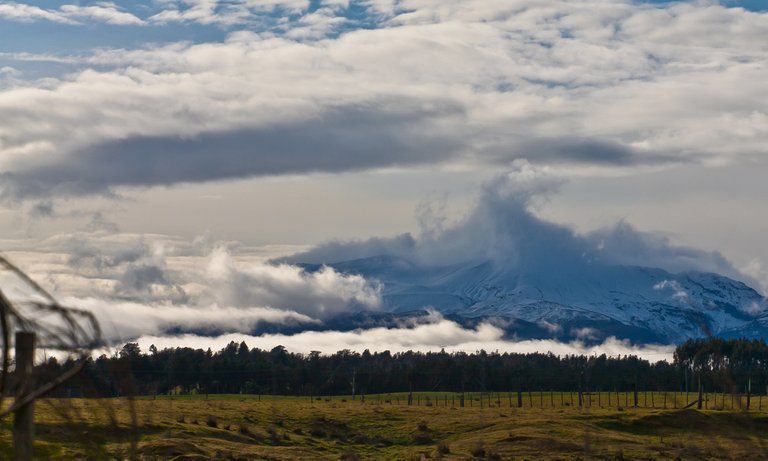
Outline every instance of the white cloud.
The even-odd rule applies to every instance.
[[[75,24],[77,23],[60,12],[43,9],[39,7],[31,5],[16,3],[4,3],[0,5],[0,19],[28,22],[43,20],[67,24]]]
[[[79,19],[105,23],[115,25],[143,25],[144,21],[130,13],[121,10],[113,3],[98,3],[85,6],[81,5],[67,4],[60,6],[58,10],[47,9],[21,3],[2,3],[0,7],[0,19],[28,22],[39,21],[48,21],[72,25],[82,24]]]
[[[265,307],[239,307],[212,305],[206,306],[193,306],[162,304],[146,304],[131,302],[124,302],[95,298],[64,298],[60,301],[65,305],[93,312],[101,326],[103,339],[110,344],[118,344],[123,341],[129,341],[141,336],[166,334],[169,330],[195,331],[219,334],[226,332],[250,333],[262,323],[292,326],[318,324],[317,320],[292,311]],[[177,346],[185,345],[178,341]]]
[[[306,11],[310,4],[309,0],[238,0],[230,1],[208,0],[188,0],[172,1],[163,2],[164,9],[150,17],[148,21],[158,23],[191,22],[208,25],[230,26],[247,23],[255,20],[258,14],[272,12],[278,9],[283,10],[289,13],[296,14]]]
[[[219,248],[212,254],[208,269],[210,291],[217,302],[225,305],[246,306],[262,305],[299,312],[317,318],[322,318],[348,311],[375,309],[381,304],[378,285],[370,282],[361,276],[341,274],[329,267],[323,267],[314,272],[308,272],[299,267],[285,264],[253,264],[237,267],[236,263],[224,249]]]
[[[222,349],[231,341],[245,341],[249,346],[268,350],[281,345],[291,352],[306,353],[318,351],[324,354],[331,354],[344,349],[361,352],[367,349],[372,352],[388,350],[393,353],[409,351],[437,351],[473,353],[482,350],[489,352],[544,353],[551,352],[556,355],[587,355],[604,354],[614,356],[634,354],[652,361],[671,360],[674,347],[657,345],[635,346],[625,341],[609,338],[601,344],[587,345],[579,341],[564,343],[548,340],[530,340],[520,341],[503,338],[502,330],[484,323],[475,329],[465,329],[450,321],[441,319],[433,323],[424,324],[411,328],[375,328],[349,332],[327,331],[317,332],[311,331],[288,335],[264,335],[258,336],[231,334],[214,337],[187,335],[176,336],[148,335],[137,338],[141,348],[146,351],[152,343],[158,348],[173,347],[183,344],[188,347]]]
[[[654,289],[659,291],[668,290],[672,291],[671,299],[672,298],[679,301],[686,301],[689,299],[689,295],[682,287],[677,281],[669,280],[664,280],[653,286]]]
[[[68,17],[81,18],[116,25],[143,25],[146,23],[136,16],[128,12],[120,11],[116,5],[111,3],[102,3],[98,4],[85,6],[77,5],[62,5],[59,10]]]
[[[118,186],[146,186],[276,174],[369,169],[415,164],[454,166],[505,164],[517,157],[544,164],[599,165],[616,168],[698,161],[717,165],[764,153],[768,132],[765,124],[768,89],[768,46],[760,38],[768,34],[766,14],[702,4],[639,5],[605,0],[570,2],[553,0],[502,3],[413,1],[391,4],[400,14],[380,22],[376,30],[361,29],[333,35],[339,20],[331,6],[306,15],[303,2],[235,3],[236,8],[287,8],[302,12],[299,20],[280,33],[233,32],[224,43],[178,43],[145,49],[100,51],[87,58],[82,71],[39,88],[36,82],[0,91],[0,130],[4,196],[15,197],[104,193]],[[174,15],[217,13],[218,2],[178,3]]]
[[[750,276],[738,270],[718,252],[710,252],[670,243],[669,238],[649,232],[642,232],[623,221],[607,228],[580,234],[570,227],[543,219],[536,214],[537,209],[555,194],[564,180],[564,176],[545,167],[538,167],[524,161],[517,161],[508,172],[489,181],[484,186],[476,203],[465,216],[450,224],[439,215],[424,215],[421,221],[422,232],[418,235],[405,234],[389,238],[371,238],[366,240],[329,242],[284,259],[294,263],[331,263],[383,255],[402,259],[422,268],[469,267],[489,262],[503,271],[531,275],[547,280],[555,280],[553,274],[567,274],[573,280],[576,275],[594,274],[599,280],[601,269],[612,266],[636,266],[661,268],[674,273],[692,271],[719,273],[758,286]]]

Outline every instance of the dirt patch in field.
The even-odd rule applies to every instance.
[[[212,453],[196,444],[192,441],[185,438],[165,438],[147,443],[139,449],[139,455],[145,458],[150,459],[154,458],[161,459],[188,460],[197,460],[210,459]]]
[[[768,418],[738,413],[731,413],[703,412],[691,409],[669,411],[652,414],[637,418],[630,418],[619,416],[602,420],[595,423],[599,427],[633,434],[652,435],[661,433],[670,434],[679,432],[720,435],[728,434],[737,435],[745,429],[754,430],[761,432],[768,430]]]

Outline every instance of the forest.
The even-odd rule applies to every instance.
[[[762,340],[712,338],[687,341],[676,348],[672,364],[666,361],[651,362],[634,356],[609,357],[605,355],[585,356],[570,355],[558,356],[548,353],[504,353],[479,351],[475,353],[417,352],[396,353],[343,350],[331,355],[291,353],[281,346],[268,350],[248,347],[246,343],[232,342],[218,351],[182,347],[159,350],[153,346],[143,352],[137,343],[128,343],[112,355],[89,359],[82,373],[55,392],[61,396],[94,396],[178,394],[260,394],[321,396],[418,391],[469,392],[552,391],[665,391],[696,392],[700,383],[706,392],[720,392],[765,394],[768,383],[768,345]],[[71,361],[60,362],[51,357],[34,371],[42,380],[74,365]]]

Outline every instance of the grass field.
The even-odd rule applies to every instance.
[[[653,401],[657,408],[626,408],[626,402],[633,403],[632,394],[612,395],[610,408],[607,394],[586,396],[582,408],[569,403],[574,394],[523,393],[523,408],[517,408],[517,396],[505,394],[468,397],[461,408],[457,394],[416,394],[410,407],[405,393],[366,397],[365,402],[345,397],[315,399],[294,397],[244,396],[183,396],[129,399],[45,399],[36,403],[36,457],[40,459],[148,459],[167,460],[220,459],[347,459],[530,459],[768,459],[768,413],[756,409],[767,404],[753,399],[751,411],[730,408],[731,396],[707,396],[710,410],[672,409],[684,406],[684,395],[668,395],[663,409],[664,395],[639,396],[640,404]],[[3,420],[0,450],[6,457],[11,453],[10,419]]]

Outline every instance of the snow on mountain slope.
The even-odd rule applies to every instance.
[[[444,313],[473,319],[492,317],[506,318],[510,335],[530,334],[514,325],[535,325],[559,338],[615,336],[632,340],[675,342],[706,335],[741,335],[758,336],[768,333],[768,304],[762,295],[737,279],[757,283],[738,270],[720,253],[676,245],[663,235],[638,231],[626,222],[582,234],[562,224],[547,221],[534,213],[540,203],[557,189],[557,179],[526,163],[522,163],[485,185],[476,205],[461,219],[447,226],[440,218],[426,223],[417,238],[409,234],[349,242],[331,242],[285,259],[289,263],[303,263],[309,271],[327,263],[339,272],[357,274],[382,283],[383,308],[392,313],[403,313],[431,307]]]
[[[712,273],[685,272],[674,274],[660,269],[630,266],[595,265],[586,270],[573,270],[555,267],[550,271],[509,269],[498,263],[488,262],[470,267],[450,266],[439,268],[421,268],[402,258],[379,256],[332,264],[337,271],[359,274],[383,284],[384,310],[401,313],[430,307],[444,313],[468,317],[496,317],[547,325],[552,330],[578,336],[587,328],[595,335],[605,336],[618,326],[632,327],[626,338],[635,341],[650,337],[677,343],[688,338],[722,334],[761,334],[768,324],[768,303],[760,294],[743,283]],[[614,325],[609,331],[600,331],[603,324]]]

